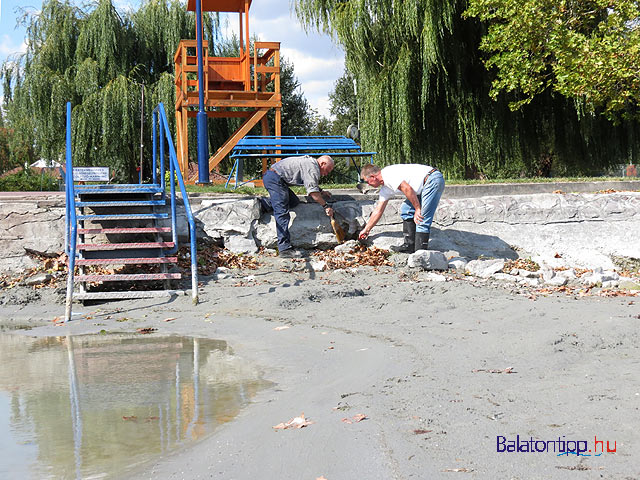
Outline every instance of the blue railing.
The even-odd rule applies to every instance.
[[[145,187],[151,187],[153,191],[165,193],[165,149],[169,154],[169,166],[172,232],[174,247],[164,254],[174,254],[178,249],[178,243],[176,203],[176,188],[175,182],[177,178],[186,213],[187,221],[189,227],[192,279],[192,297],[194,303],[198,303],[198,286],[196,232],[195,220],[192,212],[183,177],[178,164],[176,152],[172,141],[169,126],[163,104],[159,103],[154,111],[152,124],[153,146],[152,184]],[[67,297],[66,301],[65,321],[70,321],[76,256],[77,234],[77,223],[75,198],[76,190],[95,192],[99,190],[104,192],[126,185],[97,185],[74,187],[71,133],[71,106],[70,101],[67,105],[66,122],[66,164],[65,187],[66,202],[65,219],[65,252],[68,257]]]
[[[176,212],[176,193],[175,182],[177,178],[183,202],[189,227],[191,262],[192,284],[192,297],[195,305],[198,301],[197,251],[196,242],[196,231],[195,220],[192,212],[183,177],[178,163],[177,156],[173,143],[165,110],[163,104],[159,103],[153,112],[153,150],[154,184],[156,180],[155,176],[157,157],[157,153],[160,153],[160,182],[164,190],[165,183],[164,174],[164,163],[165,143],[168,148],[169,158],[169,171],[171,199],[171,212],[173,239],[175,245],[172,253],[176,253],[178,246]]]
[[[67,255],[68,263],[67,291],[65,313],[65,322],[70,320],[71,315],[72,297],[74,278],[76,254],[77,234],[77,226],[73,172],[71,141],[71,103],[67,101],[66,110],[66,161],[65,184],[66,207],[65,216],[65,252]]]

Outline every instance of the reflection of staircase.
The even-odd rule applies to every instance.
[[[153,151],[152,182],[148,184],[105,184],[75,185],[71,149],[71,105],[67,105],[66,210],[65,249],[68,259],[67,295],[65,321],[70,320],[72,300],[144,298],[184,294],[183,290],[172,289],[171,281],[181,280],[181,274],[169,268],[178,266],[177,202],[176,183],[180,189],[190,236],[191,292],[194,303],[198,302],[197,285],[197,259],[195,222],[171,137],[163,105],[159,104],[153,113]],[[79,285],[79,292],[73,293],[76,281]],[[165,177],[169,178],[167,191]]]
[[[79,223],[77,243],[79,275],[75,275],[75,281],[80,283],[80,293],[73,295],[77,300],[98,299],[131,298],[166,296],[183,292],[170,289],[170,282],[181,278],[180,273],[169,273],[168,266],[177,263],[175,241],[164,241],[163,235],[172,233],[172,228],[159,226],[162,220],[168,219],[164,192],[154,185],[116,186],[110,188],[76,187],[76,205],[80,213],[77,217]],[[119,289],[107,287],[106,292],[95,283],[120,282]],[[116,267],[115,273],[104,271],[105,267],[112,269]],[[142,285],[143,289],[137,288],[135,284]]]

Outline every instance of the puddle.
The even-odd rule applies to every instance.
[[[181,337],[162,337],[133,334],[118,334],[36,338],[0,333],[0,478],[115,478],[136,466],[202,439],[219,425],[233,419],[258,391],[269,386],[255,366],[233,355],[225,341]]]

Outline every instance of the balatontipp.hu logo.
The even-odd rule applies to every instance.
[[[564,435],[556,440],[539,440],[532,437],[528,439],[517,435],[515,439],[508,439],[507,437],[498,435],[496,438],[497,453],[554,453],[558,456],[568,455],[585,456],[599,456],[605,453],[615,453],[617,448],[617,441],[612,441],[613,445],[608,441],[600,440],[595,435],[592,443],[586,440],[566,440]]]

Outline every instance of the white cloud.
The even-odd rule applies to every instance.
[[[24,39],[21,44],[17,45],[9,35],[5,34],[0,37],[0,57],[5,58],[15,54],[20,54],[26,52],[26,44]]]

